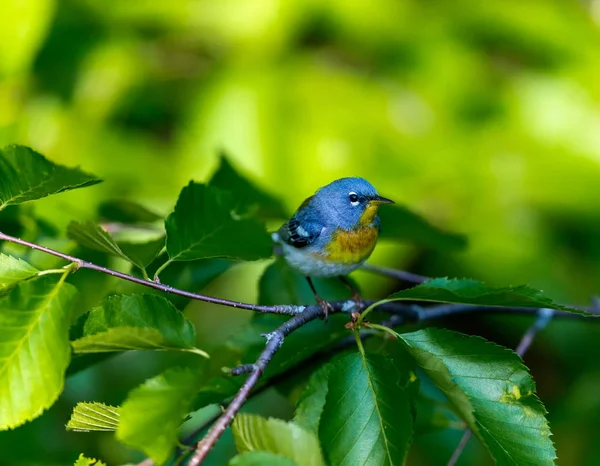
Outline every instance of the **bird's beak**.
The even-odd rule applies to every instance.
[[[369,200],[369,204],[372,205],[390,204],[394,204],[394,201],[377,195],[375,196],[374,196]]]

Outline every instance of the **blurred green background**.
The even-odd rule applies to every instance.
[[[370,179],[380,193],[406,205],[443,228],[467,234],[470,244],[467,251],[450,253],[400,245],[381,244],[370,261],[434,276],[469,276],[496,285],[528,283],[564,303],[585,304],[600,290],[600,6],[599,0],[446,1],[234,0],[109,1],[105,0],[1,0],[0,5],[0,146],[18,142],[32,147],[58,163],[78,165],[106,180],[102,185],[35,203],[35,214],[62,232],[70,219],[96,218],[96,205],[114,197],[136,200],[164,215],[170,211],[181,187],[190,179],[203,180],[216,168],[218,150],[226,150],[235,166],[284,200],[291,211],[318,187],[342,176],[357,175]],[[526,358],[547,408],[561,465],[600,464],[600,327],[593,322],[555,321],[537,340]],[[0,433],[0,464],[71,464],[80,452],[103,458],[109,465],[142,459],[104,434],[65,433],[63,427],[75,402],[85,399],[120,404],[128,391],[158,370],[160,355],[122,355],[70,379],[58,404],[40,419],[13,432]],[[465,316],[443,321],[440,325],[484,336],[507,346],[514,346],[531,318]],[[197,322],[200,341],[224,338],[249,316],[242,312],[195,304],[187,312]],[[206,291],[233,299],[256,301],[256,284],[266,261],[233,267]],[[455,431],[417,437],[409,465],[445,464],[461,435]],[[292,407],[280,393],[272,389],[252,403],[249,410],[286,417]],[[357,271],[356,277],[368,296],[383,295],[398,284]],[[487,454],[473,441],[459,464],[488,464]],[[232,452],[231,439],[226,438],[210,464],[224,464]],[[81,275],[89,289],[103,280],[94,275]]]

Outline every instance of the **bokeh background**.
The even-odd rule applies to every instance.
[[[290,210],[321,185],[341,176],[364,175],[384,195],[406,205],[440,227],[468,235],[470,248],[456,253],[412,246],[381,244],[370,262],[437,276],[473,277],[492,285],[529,284],[566,303],[586,305],[600,289],[600,8],[599,0],[431,1],[207,0],[1,0],[0,5],[0,146],[12,143],[29,145],[58,163],[78,165],[106,180],[102,185],[35,203],[34,213],[61,234],[70,219],[96,219],[98,203],[116,197],[135,200],[161,213],[169,213],[180,189],[189,179],[204,180],[217,167],[219,151],[225,150],[236,167],[284,200]],[[555,320],[537,340],[526,358],[548,411],[561,465],[600,465],[600,325],[589,321]],[[116,443],[110,434],[67,434],[63,428],[73,404],[84,399],[120,404],[129,390],[157,371],[156,356],[123,355],[70,378],[60,402],[39,420],[15,431],[0,434],[0,464],[70,465],[80,452],[101,457],[111,465],[138,460],[142,457]],[[438,324],[482,336],[513,347],[531,318],[462,316]],[[256,283],[267,262],[237,265],[209,286],[207,292],[234,299],[256,300]],[[199,340],[224,338],[248,317],[238,311],[194,304],[187,312],[199,324]],[[409,465],[445,464],[460,436],[459,431],[426,434],[416,439]],[[249,410],[289,418],[292,408],[281,391],[270,389],[250,405]],[[358,271],[356,278],[368,295],[383,295],[399,284]],[[487,454],[473,440],[460,464],[488,464]],[[210,464],[224,464],[233,452],[231,438],[226,437]],[[88,289],[102,279],[87,275]]]

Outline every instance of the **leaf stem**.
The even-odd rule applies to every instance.
[[[156,271],[154,275],[155,282],[156,280],[159,276],[172,262],[172,261],[173,260],[169,259],[159,267]]]
[[[39,271],[36,275],[37,277],[51,274],[61,274],[65,273],[65,268],[62,268],[58,269],[50,269]]]
[[[382,325],[369,323],[365,323],[364,326],[370,328],[376,329],[382,331],[391,335],[395,338],[399,338],[399,336],[397,332],[386,326]]]
[[[360,331],[355,329],[353,332],[356,343],[359,351],[363,357],[364,359],[365,355],[365,352],[363,344],[361,339],[360,332]]]

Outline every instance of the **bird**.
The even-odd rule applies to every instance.
[[[325,320],[332,309],[331,305],[318,294],[313,282],[312,277],[337,277],[352,291],[352,298],[359,306],[361,302],[360,294],[346,276],[361,266],[368,258],[375,248],[380,230],[380,221],[377,214],[379,206],[383,204],[394,204],[392,200],[380,196],[372,184],[359,176],[338,179],[319,189],[302,203],[296,211],[272,236],[273,240],[280,245],[279,249],[288,265],[305,277],[318,305],[322,308]]]

